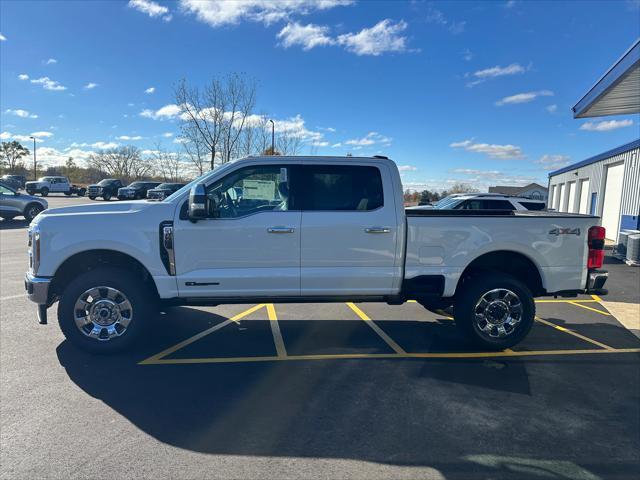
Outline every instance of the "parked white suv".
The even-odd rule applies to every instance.
[[[148,327],[153,327],[159,305],[215,305],[229,303],[372,301],[399,304],[411,298],[432,309],[453,305],[456,324],[483,348],[505,349],[521,341],[531,329],[535,313],[534,297],[546,295],[571,296],[586,292],[603,295],[607,273],[601,270],[605,235],[597,217],[556,212],[457,210],[404,210],[403,189],[396,163],[384,157],[251,157],[220,166],[159,202],[126,201],[114,203],[80,205],[46,210],[35,218],[29,228],[29,267],[25,283],[30,299],[39,305],[39,321],[46,324],[47,308],[59,299],[58,318],[63,333],[75,345],[94,352],[109,352],[129,346]]]
[[[521,197],[490,193],[486,194],[480,193],[463,193],[461,194],[452,194],[442,199],[435,204],[410,207],[412,209],[453,209],[478,210],[545,210],[546,206],[545,202],[541,200],[525,197]]]

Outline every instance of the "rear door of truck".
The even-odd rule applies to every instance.
[[[311,162],[301,166],[302,219],[301,224],[301,295],[386,295],[392,293],[394,281],[400,274],[396,259],[396,249],[400,233],[396,213],[390,172],[385,164],[345,162],[315,164]]]

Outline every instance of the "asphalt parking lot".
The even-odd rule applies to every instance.
[[[401,306],[368,303],[231,305],[209,308],[174,307],[158,315],[155,329],[135,352],[109,357],[94,357],[71,348],[57,328],[55,306],[50,311],[50,325],[38,326],[34,306],[24,297],[22,281],[27,262],[25,222],[0,222],[0,469],[2,478],[428,478],[538,478],[583,479],[636,478],[640,467],[640,340],[607,311],[598,297],[582,297],[574,300],[538,299],[536,324],[528,338],[512,350],[495,353],[478,352],[463,341],[448,315],[434,315],[412,301]],[[612,299],[636,303],[638,270],[610,262]],[[49,196],[50,207],[88,200]]]

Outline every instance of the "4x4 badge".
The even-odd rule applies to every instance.
[[[551,235],[575,235],[579,236],[580,234],[580,228],[556,228],[549,231],[550,236]]]

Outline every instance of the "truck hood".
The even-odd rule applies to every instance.
[[[57,217],[66,218],[73,217],[74,221],[82,221],[83,217],[87,220],[98,220],[98,216],[107,215],[113,219],[113,216],[124,215],[139,215],[143,218],[160,216],[164,216],[168,219],[172,218],[175,205],[170,203],[139,201],[120,201],[101,204],[87,204],[49,209],[38,216],[32,223],[35,224],[52,221]]]

